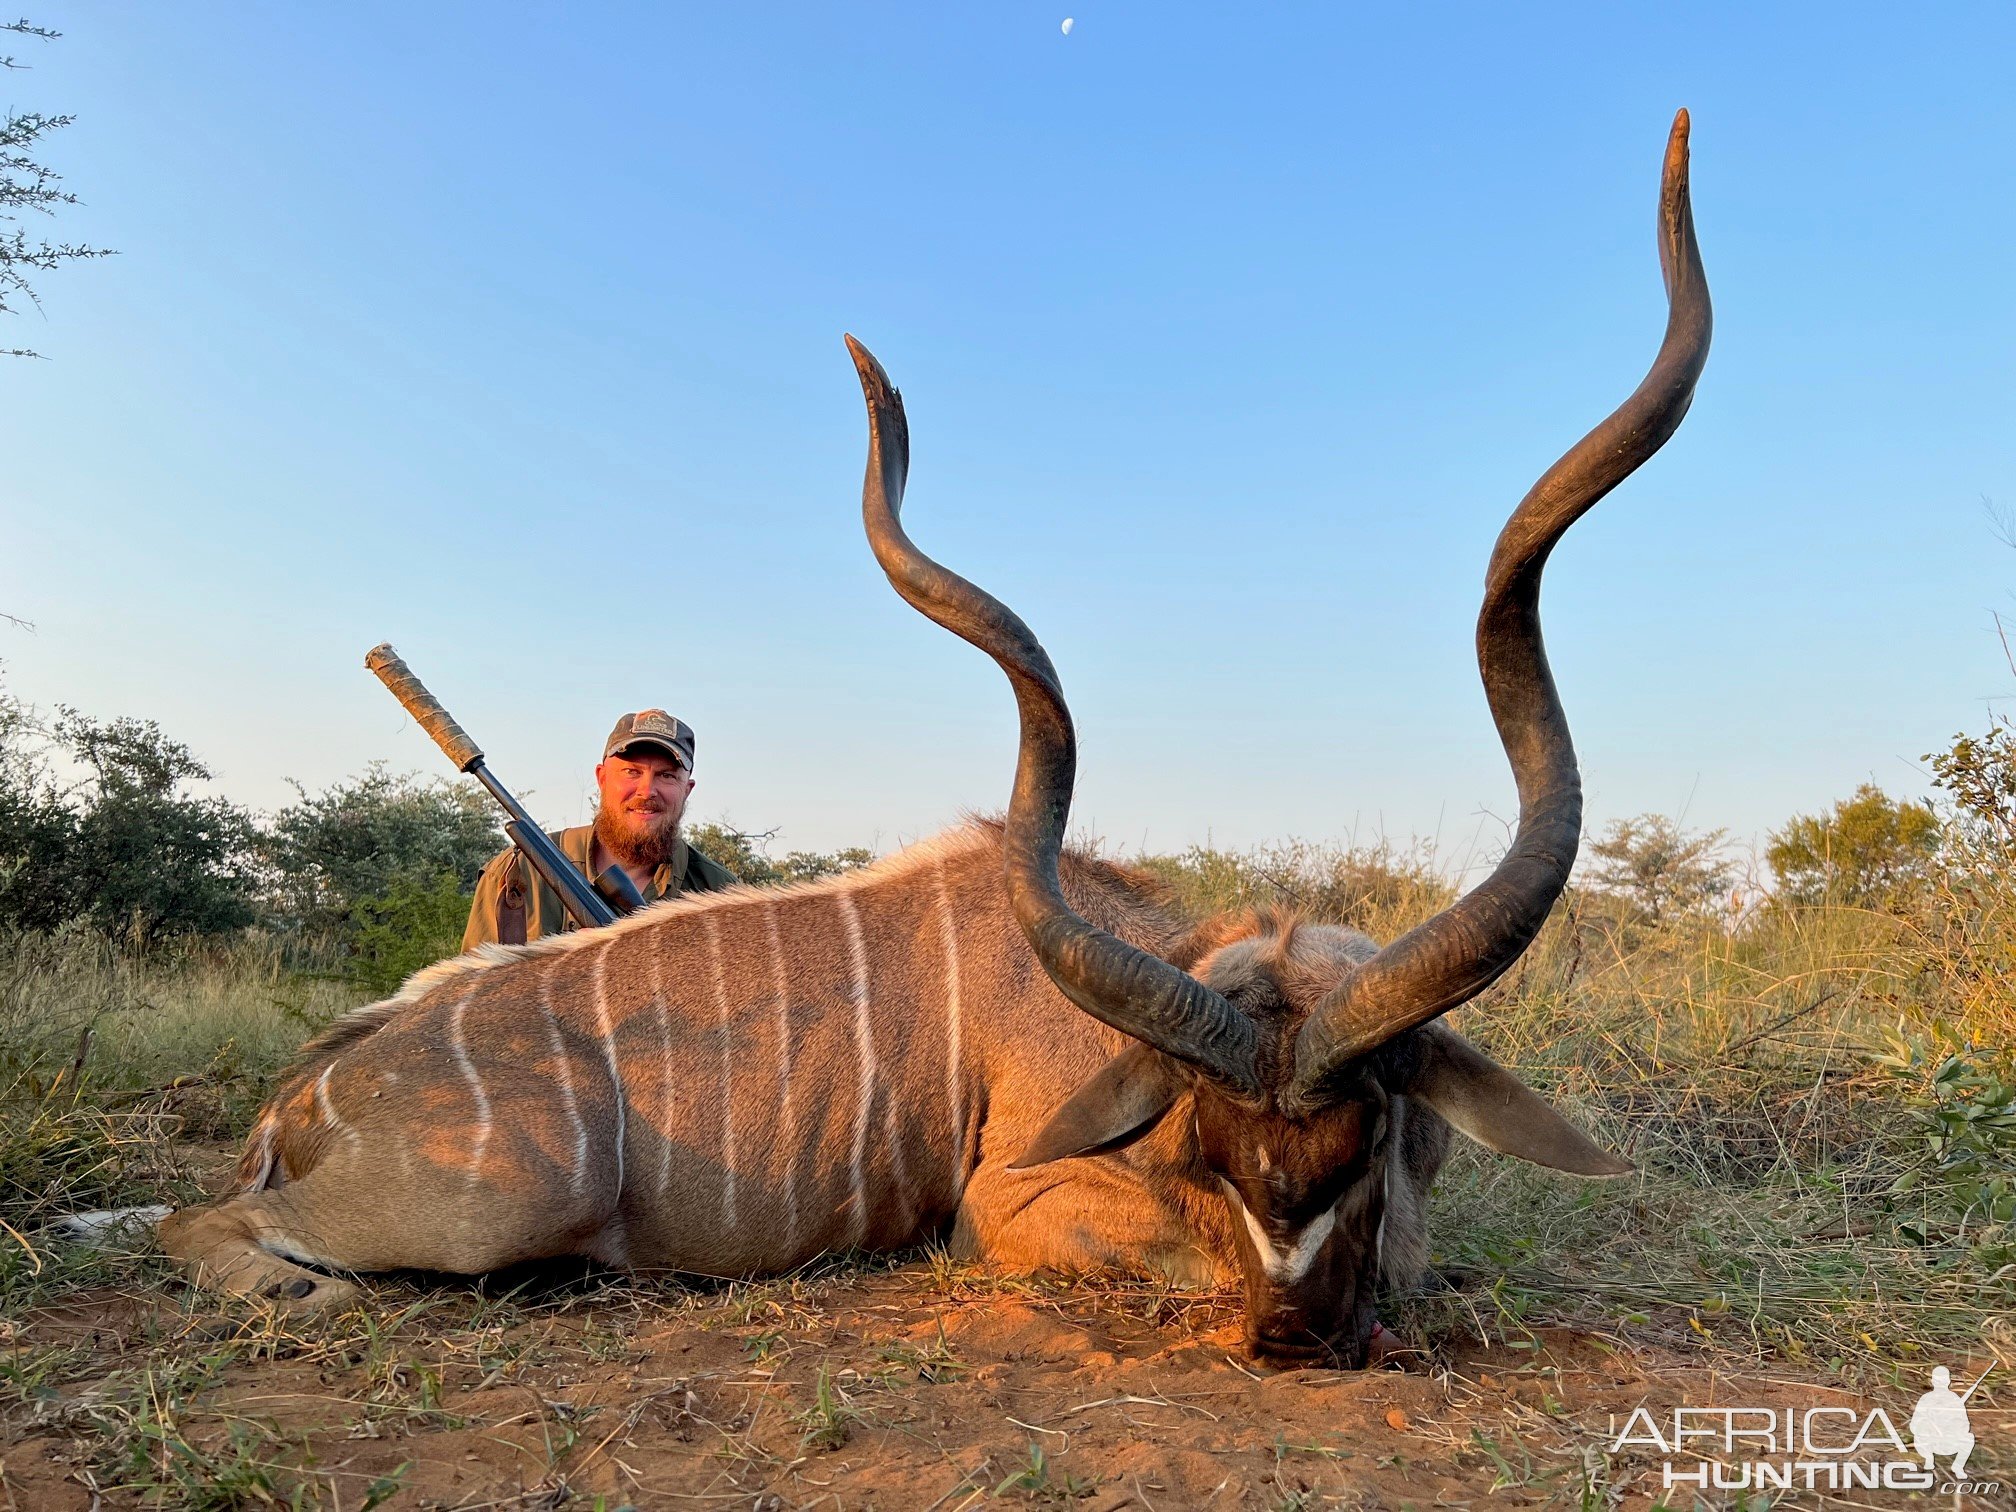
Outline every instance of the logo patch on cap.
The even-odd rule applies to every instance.
[[[632,735],[654,734],[663,736],[669,739],[676,739],[679,734],[679,724],[662,709],[651,709],[638,712],[632,720]]]
[[[694,758],[695,737],[692,728],[661,709],[647,709],[620,717],[605,744],[604,758],[632,745],[650,745],[663,749],[682,765],[690,769]]]

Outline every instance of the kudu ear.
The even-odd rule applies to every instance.
[[[1622,1176],[1634,1171],[1632,1164],[1598,1146],[1523,1083],[1446,1026],[1436,1025],[1423,1033],[1421,1058],[1409,1091],[1467,1137],[1496,1152],[1583,1176]]]
[[[1036,1138],[1007,1169],[1023,1170],[1066,1158],[1121,1149],[1147,1133],[1164,1116],[1188,1084],[1176,1061],[1147,1044],[1135,1044],[1112,1059],[1063,1105]]]

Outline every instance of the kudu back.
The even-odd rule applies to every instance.
[[[322,1307],[353,1295],[345,1273],[417,1268],[469,1274],[561,1254],[714,1276],[780,1272],[831,1249],[889,1249],[942,1233],[955,1253],[1015,1268],[1120,1266],[1193,1282],[1241,1279],[1250,1349],[1265,1359],[1363,1364],[1373,1352],[1375,1292],[1415,1282],[1426,1259],[1425,1200],[1454,1128],[1494,1150],[1588,1177],[1629,1171],[1438,1019],[1494,982],[1528,946],[1566,882],[1580,838],[1580,776],[1540,634],[1537,597],[1546,558],[1570,524],[1660,448],[1683,418],[1708,349],[1711,315],[1691,218],[1684,111],[1668,140],[1658,228],[1670,317],[1656,362],[1636,392],[1541,478],[1504,527],[1491,560],[1478,628],[1479,669],[1521,799],[1516,837],[1492,875],[1438,916],[1384,947],[1352,931],[1264,913],[1189,920],[1146,875],[1063,850],[1076,741],[1055,668],[1016,614],[915,548],[899,522],[909,437],[900,397],[872,356],[849,338],[871,420],[863,521],[879,563],[907,602],[990,655],[1009,677],[1021,719],[1020,755],[1006,822],[969,824],[841,878],[771,892],[747,888],[654,906],[609,928],[477,952],[419,973],[393,1000],[354,1012],[314,1042],[258,1117],[228,1197],[162,1221],[162,1244],[207,1284]]]

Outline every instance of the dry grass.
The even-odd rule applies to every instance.
[[[87,933],[0,939],[0,1314],[123,1274],[125,1263],[37,1239],[37,1230],[51,1218],[77,1210],[191,1200],[202,1194],[201,1172],[190,1163],[203,1144],[236,1138],[265,1094],[272,1078],[308,1034],[358,1000],[356,992],[336,977],[291,963],[275,943],[254,939],[226,946],[182,945],[137,952]]]

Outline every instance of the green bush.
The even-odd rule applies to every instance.
[[[432,894],[444,874],[465,894],[470,893],[483,866],[505,844],[492,802],[475,784],[393,773],[381,762],[312,796],[297,786],[298,801],[276,813],[261,843],[269,870],[268,914],[276,924],[354,942],[369,918],[378,919],[393,899]]]
[[[389,995],[412,973],[459,952],[471,902],[454,872],[440,872],[429,882],[409,874],[399,877],[384,895],[356,900],[350,942],[352,979],[377,995]]]
[[[45,763],[45,742],[27,709],[16,700],[0,693],[0,926],[31,929],[52,929],[77,912],[63,877],[77,820]]]
[[[2016,727],[1999,718],[1982,737],[1957,735],[1948,751],[1925,755],[1934,772],[1934,786],[1943,791],[1952,809],[1956,828],[1976,855],[2004,863],[2016,852]]]
[[[1907,1171],[1893,1186],[1893,1193],[1921,1193],[1924,1211],[1899,1223],[1901,1231],[1914,1243],[1927,1244],[1938,1234],[1940,1222],[1971,1231],[1973,1248],[1993,1251],[1982,1258],[2000,1266],[2016,1260],[2016,1060],[2005,1047],[1996,1052],[1971,1045],[1943,1024],[1934,1024],[1932,1050],[1899,1034],[1890,1036],[1889,1053],[1877,1061],[1893,1077],[1923,1141],[1924,1163]]]
[[[0,926],[44,930],[79,921],[103,932],[145,937],[228,932],[252,921],[255,878],[253,817],[227,800],[191,795],[184,786],[212,777],[206,765],[152,722],[128,718],[103,721],[63,708],[52,728],[44,728],[19,701],[0,696]],[[78,764],[83,776],[66,786],[56,778],[49,758],[57,753]]]
[[[1778,881],[1782,900],[1801,905],[1828,903],[1877,908],[1895,906],[1922,892],[1933,877],[1941,842],[1939,819],[1927,805],[1892,799],[1872,784],[1865,784],[1826,814],[1796,816],[1772,836],[1765,856]]]

